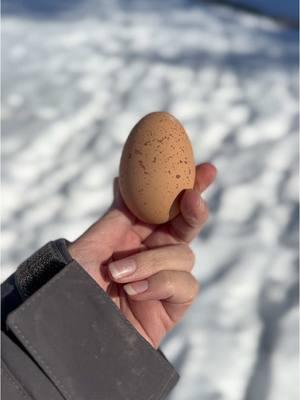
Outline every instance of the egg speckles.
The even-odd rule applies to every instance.
[[[145,116],[132,129],[124,146],[121,158],[119,173],[119,181],[121,194],[128,208],[142,221],[154,224],[161,224],[175,217],[179,212],[179,200],[183,190],[193,188],[195,179],[195,166],[192,147],[189,139],[183,127],[176,118],[165,112],[155,112]]]

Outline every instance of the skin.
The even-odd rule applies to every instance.
[[[107,212],[70,245],[69,250],[71,255],[112,299],[124,315],[138,331],[156,349],[165,335],[179,322],[183,315],[193,302],[198,292],[198,283],[191,273],[196,258],[188,244],[199,234],[208,217],[208,207],[200,195],[214,180],[217,172],[215,167],[208,163],[197,165],[194,189],[186,190],[180,200],[180,214],[172,220],[162,225],[152,225],[141,222],[128,210],[121,197],[117,177],[114,181],[114,200]],[[125,276],[124,272],[117,276],[112,272],[120,271],[122,266],[135,265],[136,270]],[[138,289],[144,289],[143,293],[137,293]]]

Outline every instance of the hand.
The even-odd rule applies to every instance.
[[[206,203],[199,195],[212,183],[216,175],[216,168],[210,164],[197,165],[194,189],[186,190],[180,200],[180,214],[172,220],[162,225],[152,225],[141,222],[129,211],[122,199],[119,191],[117,177],[114,182],[114,200],[108,211],[82,235],[70,245],[69,250],[71,255],[107,293],[125,316],[137,330],[153,347],[157,348],[165,334],[176,324],[193,301],[198,291],[198,284],[191,272],[194,262],[194,255],[188,244],[199,232],[208,218],[208,209]]]

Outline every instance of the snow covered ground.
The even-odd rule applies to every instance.
[[[177,116],[185,125],[192,141],[197,162],[212,161],[218,166],[219,176],[215,185],[207,194],[212,218],[193,246],[198,258],[195,272],[202,284],[202,293],[181,325],[170,334],[163,347],[166,354],[177,367],[182,377],[170,400],[296,400],[298,396],[297,368],[298,350],[298,264],[297,241],[298,229],[297,90],[297,32],[283,29],[267,19],[252,16],[217,6],[202,5],[200,1],[102,1],[71,2],[78,7],[61,12],[61,7],[71,4],[63,0],[44,2],[50,6],[42,11],[34,0],[27,2],[28,10],[14,10],[15,1],[4,2],[2,21],[2,103],[2,253],[2,280],[27,256],[48,240],[60,237],[73,239],[107,208],[112,198],[111,180],[117,173],[122,146],[130,129],[140,117],[153,110],[166,110]]]

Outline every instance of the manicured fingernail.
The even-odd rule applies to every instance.
[[[147,280],[142,280],[144,281],[138,281],[133,283],[127,284],[123,286],[124,289],[128,295],[134,295],[145,292],[148,289],[149,285]]]
[[[135,272],[136,268],[136,264],[134,260],[132,259],[129,259],[125,260],[121,260],[110,263],[108,267],[110,272],[113,277],[113,278],[118,279],[125,277]]]

